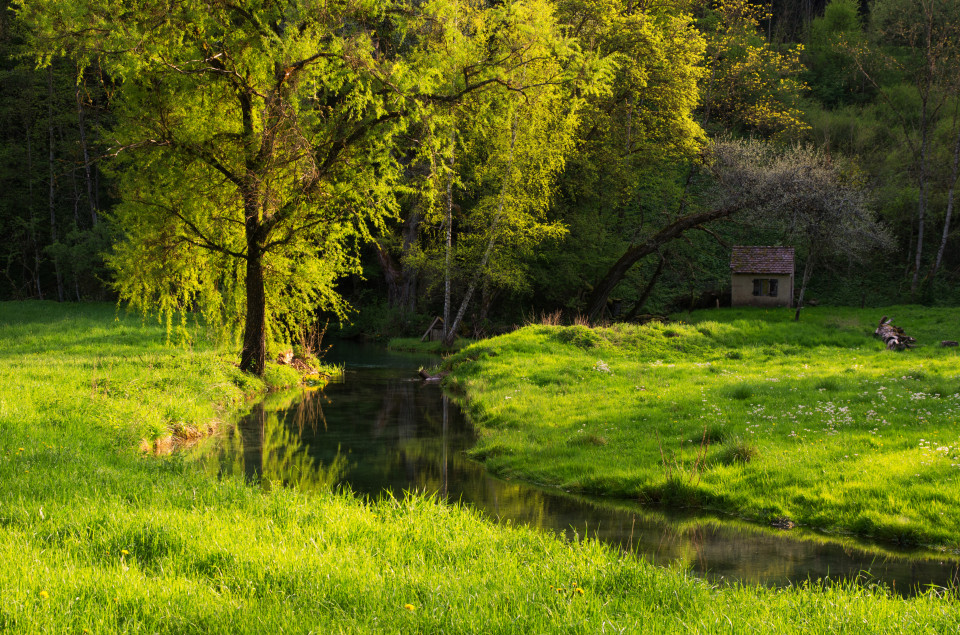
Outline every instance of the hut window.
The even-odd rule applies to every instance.
[[[774,297],[778,295],[778,279],[761,279],[753,279],[753,296],[760,296],[764,295]]]

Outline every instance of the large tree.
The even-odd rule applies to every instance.
[[[113,213],[125,236],[111,258],[121,296],[144,308],[158,306],[168,314],[196,307],[212,318],[243,319],[242,369],[262,373],[270,328],[295,329],[318,305],[340,311],[344,304],[333,288],[338,276],[358,268],[356,245],[394,214],[403,171],[400,142],[411,121],[423,121],[431,105],[455,102],[471,92],[486,89],[519,90],[517,72],[536,59],[555,54],[550,46],[525,46],[532,28],[546,24],[532,17],[549,14],[548,6],[537,2],[496,5],[440,0],[412,8],[404,3],[303,0],[187,0],[173,4],[149,0],[134,7],[120,0],[96,0],[80,5],[49,0],[21,0],[20,11],[49,55],[69,54],[87,64],[96,60],[117,87],[114,109],[120,123],[111,132],[112,151],[118,160],[122,202]],[[434,53],[435,45],[477,35],[483,37],[454,83],[443,76],[443,60]]]

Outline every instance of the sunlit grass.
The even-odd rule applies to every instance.
[[[886,310],[810,309],[797,324],[787,310],[729,310],[696,312],[673,323],[603,328],[535,326],[467,348],[451,361],[454,383],[464,391],[481,439],[474,453],[494,471],[572,490],[682,505],[701,505],[734,512],[765,522],[785,516],[808,526],[853,532],[906,543],[927,543],[960,548],[960,359],[955,348],[939,348],[941,339],[956,339],[960,328],[960,310],[897,306]],[[871,334],[883,312],[920,341],[920,348],[898,353],[887,351]]]
[[[162,328],[104,305],[0,304],[0,631],[17,633],[200,632],[220,633],[331,632],[517,633],[564,632],[956,632],[960,625],[957,600],[952,593],[933,591],[905,601],[875,587],[813,585],[777,590],[738,586],[712,586],[679,570],[655,567],[592,542],[566,543],[546,533],[488,523],[474,512],[421,497],[365,503],[346,493],[250,485],[233,476],[209,474],[179,454],[162,457],[138,453],[135,441],[177,423],[198,426],[244,407],[243,395],[263,388],[235,371],[231,357],[197,336],[192,348],[167,346]],[[266,408],[287,406],[291,395],[274,394]]]

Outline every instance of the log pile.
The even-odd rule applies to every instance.
[[[914,347],[916,343],[916,339],[906,335],[902,328],[892,325],[892,318],[883,315],[874,334],[883,340],[888,350],[901,350]]]

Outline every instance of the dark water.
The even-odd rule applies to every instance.
[[[792,532],[780,532],[710,515],[662,512],[623,501],[608,501],[565,494],[490,476],[464,453],[473,443],[472,431],[457,406],[435,385],[418,380],[417,367],[435,364],[436,358],[391,353],[344,342],[326,356],[328,360],[346,363],[344,380],[285,403],[260,405],[219,447],[219,470],[305,488],[325,488],[346,483],[356,493],[379,497],[387,490],[399,498],[407,491],[425,491],[478,508],[488,517],[562,533],[569,537],[589,535],[639,554],[658,564],[678,564],[709,579],[780,585],[820,579],[856,579],[884,583],[903,595],[931,585],[952,586],[960,585],[960,564],[955,557],[924,551],[871,550],[855,542]]]

